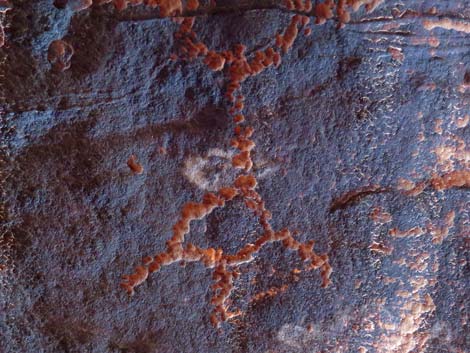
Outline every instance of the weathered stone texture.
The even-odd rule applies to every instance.
[[[384,2],[373,13],[357,12],[342,30],[333,22],[314,27],[310,37],[300,35],[278,69],[271,68],[243,83],[247,120],[255,128],[253,161],[259,189],[273,215],[273,228],[297,230],[299,240],[315,240],[315,250],[328,254],[333,271],[329,288],[321,288],[319,271],[304,271],[297,256],[276,243],[264,247],[254,261],[240,267],[241,274],[230,299],[244,314],[214,330],[209,321],[211,273],[199,263],[167,266],[150,277],[130,298],[119,286],[120,276],[130,272],[142,257],[162,251],[183,204],[232,181],[237,173],[230,167],[233,150],[229,144],[233,128],[224,97],[224,73],[211,71],[200,61],[170,61],[176,24],[140,7],[117,14],[109,4],[78,12],[54,7],[53,1],[14,1],[6,15],[6,44],[1,50],[4,162],[2,169],[6,210],[0,244],[1,266],[0,352],[235,352],[440,352],[464,353],[470,351],[470,185],[437,191],[431,184],[410,196],[404,190],[454,170],[470,170],[470,67],[469,0]],[[244,42],[249,53],[272,44],[272,37],[289,22],[290,14],[273,1],[217,1],[218,9],[198,14],[195,30],[209,47],[223,50]],[[188,237],[195,245],[219,247],[231,253],[255,239],[261,227],[239,199],[194,224]],[[75,48],[68,71],[53,72],[46,56],[50,42],[63,38]],[[145,169],[141,175],[131,173],[126,163],[133,153]],[[454,25],[430,28],[444,17]]]

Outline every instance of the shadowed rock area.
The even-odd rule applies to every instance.
[[[0,0],[0,17],[5,29],[5,45],[0,48],[1,170],[2,207],[0,211],[0,352],[227,353],[367,352],[388,353],[467,353],[470,345],[470,0],[379,1],[373,12],[360,8],[341,29],[334,18],[321,25],[310,24],[311,35],[299,35],[277,69],[274,65],[243,82],[244,116],[253,130],[252,174],[257,178],[257,190],[272,215],[271,226],[277,231],[287,227],[299,242],[315,241],[314,251],[327,255],[332,269],[330,285],[322,289],[322,271],[308,270],[299,256],[279,242],[268,243],[250,261],[235,268],[240,272],[227,303],[242,313],[214,328],[210,320],[213,278],[211,270],[199,262],[173,263],[154,273],[129,296],[118,284],[144,258],[164,251],[184,205],[232,183],[240,172],[232,167],[234,126],[224,94],[229,70],[210,71],[201,59],[172,58],[179,45],[173,36],[179,24],[147,6],[134,6],[118,13],[111,4],[95,5],[80,11],[47,0]],[[202,7],[183,16],[195,16],[194,32],[211,50],[229,50],[239,43],[246,45],[246,57],[273,45],[276,33],[283,31],[296,11],[285,8],[282,1],[200,1]],[[186,240],[201,248],[215,247],[233,255],[248,243],[255,243],[262,231],[258,217],[237,197],[193,223]],[[51,53],[59,71],[48,60],[49,44],[60,39],[67,42],[74,51]],[[132,154],[143,168],[142,174],[132,172],[127,163]]]

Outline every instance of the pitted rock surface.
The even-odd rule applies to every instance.
[[[2,188],[4,196],[0,248],[0,352],[133,352],[138,353],[229,352],[284,353],[297,352],[440,352],[464,353],[470,351],[470,183],[463,181],[440,189],[435,181],[455,171],[470,172],[470,4],[469,0],[395,2],[386,0],[370,13],[361,8],[341,30],[334,21],[312,26],[312,36],[299,35],[277,69],[272,67],[242,83],[246,119],[254,129],[253,171],[276,230],[286,227],[297,232],[298,241],[315,240],[315,251],[327,254],[332,268],[331,285],[322,289],[319,271],[304,271],[301,259],[278,243],[266,245],[252,261],[242,266],[229,302],[243,313],[215,329],[210,322],[212,273],[199,263],[173,264],[153,274],[129,297],[119,286],[121,275],[129,273],[142,257],[163,251],[183,205],[232,182],[238,172],[231,167],[233,125],[224,96],[225,73],[210,71],[201,60],[172,60],[176,23],[141,5],[117,13],[111,4],[93,6],[81,11],[49,1],[12,0],[0,18],[5,26],[5,44],[0,50],[2,122]],[[247,46],[247,55],[270,44],[274,35],[288,24],[293,13],[281,8],[281,1],[218,1],[215,8],[202,7],[196,14],[195,32],[211,49],[226,50],[241,42]],[[261,229],[254,214],[238,199],[193,223],[188,239],[197,246],[222,248],[230,254],[256,239]],[[52,69],[48,57],[49,44],[62,39],[74,47],[69,68],[62,72]],[[143,174],[133,173],[127,165],[130,155],[136,155]]]

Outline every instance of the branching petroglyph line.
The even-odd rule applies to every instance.
[[[231,310],[227,303],[239,274],[237,267],[252,260],[265,244],[279,241],[288,249],[296,251],[302,260],[308,263],[307,269],[320,269],[323,287],[329,286],[332,269],[327,254],[319,255],[313,250],[314,244],[313,240],[302,243],[296,240],[287,228],[275,232],[270,223],[271,213],[266,207],[262,196],[256,191],[257,181],[254,175],[250,172],[252,167],[251,152],[256,146],[251,137],[255,130],[246,124],[246,118],[244,114],[244,96],[238,93],[243,82],[250,77],[254,76],[271,67],[277,67],[281,64],[282,54],[287,53],[300,32],[307,36],[311,34],[310,19],[308,15],[315,14],[315,24],[322,24],[333,17],[336,12],[340,27],[350,20],[349,11],[357,10],[361,5],[367,5],[371,11],[379,1],[342,1],[334,2],[329,0],[315,5],[308,1],[284,1],[284,9],[297,12],[282,33],[276,34],[274,45],[263,50],[258,50],[247,59],[245,46],[241,44],[236,45],[233,50],[218,52],[210,49],[203,43],[198,40],[193,30],[195,17],[177,18],[180,25],[174,36],[179,45],[178,52],[172,55],[172,60],[192,60],[202,57],[205,64],[213,71],[228,71],[228,79],[225,96],[231,105],[229,111],[235,125],[234,136],[230,144],[240,152],[232,157],[232,166],[244,173],[237,177],[232,185],[221,189],[216,193],[206,193],[201,203],[189,202],[183,206],[180,217],[173,228],[173,236],[167,243],[167,250],[152,257],[145,257],[141,266],[137,266],[134,273],[123,277],[122,287],[130,294],[147,279],[150,273],[158,271],[161,267],[180,261],[190,262],[199,261],[209,268],[213,268],[213,294],[211,302],[214,308],[210,317],[211,323],[216,326],[241,314],[241,310]],[[185,235],[189,233],[191,221],[204,218],[218,207],[222,207],[228,202],[232,201],[235,197],[242,197],[247,208],[253,211],[263,229],[262,233],[255,242],[246,244],[235,254],[227,254],[220,248],[200,248],[190,243],[185,243]],[[195,12],[199,5],[196,0],[186,3],[186,7]],[[165,15],[173,13],[167,9],[160,12]],[[183,10],[182,4],[177,4],[178,9]]]
[[[241,85],[246,80],[272,67],[277,68],[281,64],[282,56],[290,50],[299,34],[310,36],[313,29],[309,26],[312,17],[317,25],[324,24],[327,20],[336,19],[340,29],[350,21],[350,13],[359,10],[363,5],[369,13],[384,0],[328,0],[313,3],[309,0],[284,0],[282,4],[269,2],[265,7],[293,14],[288,25],[281,31],[273,35],[272,44],[257,50],[253,53],[247,53],[246,48],[243,44],[236,44],[232,50],[218,51],[208,48],[206,44],[199,40],[193,29],[196,18],[202,10],[198,0],[94,0],[73,0],[72,5],[77,12],[95,5],[112,3],[119,12],[131,5],[144,5],[148,8],[158,10],[158,17],[171,17],[179,26],[174,35],[177,50],[169,59],[191,61],[200,58],[211,71],[223,71],[227,77],[225,97],[229,103],[228,111],[233,120],[234,128],[234,136],[229,144],[239,152],[232,156],[232,166],[241,172],[230,185],[204,195],[202,202],[189,202],[182,206],[179,219],[173,226],[173,235],[166,243],[166,250],[153,256],[146,256],[132,274],[123,276],[121,287],[130,294],[134,293],[135,288],[145,282],[149,275],[162,267],[178,262],[200,262],[207,267],[213,269],[212,300],[213,310],[210,317],[211,323],[216,326],[241,314],[241,310],[233,310],[229,308],[228,300],[234,287],[234,282],[239,276],[238,267],[251,261],[266,244],[280,241],[285,248],[297,252],[298,256],[307,264],[306,269],[319,269],[322,280],[322,287],[327,287],[330,283],[331,268],[327,254],[318,254],[313,250],[315,241],[299,242],[288,229],[274,230],[270,221],[273,215],[267,208],[261,195],[256,191],[257,179],[251,171],[253,164],[250,154],[255,147],[255,142],[251,139],[255,129],[248,125],[244,113],[244,97],[240,92]],[[223,207],[235,198],[241,198],[247,208],[255,214],[263,230],[254,243],[241,244],[240,250],[233,254],[226,254],[222,248],[201,248],[185,241],[185,237],[190,231],[191,222],[205,218],[216,208]],[[68,69],[71,55],[64,49],[68,44],[60,40],[54,42],[55,47],[50,49],[48,59],[60,71]],[[356,195],[350,195],[343,203],[348,204],[368,193],[379,191],[375,189],[364,191]],[[119,21],[127,20],[150,19],[154,14],[152,9],[152,13],[141,17],[130,17],[120,16]],[[233,9],[215,9],[214,13],[225,11],[233,12]]]

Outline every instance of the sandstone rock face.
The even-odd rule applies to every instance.
[[[368,1],[370,13],[362,6],[341,29],[334,19],[317,26],[312,16],[310,36],[300,31],[278,67],[271,66],[241,83],[246,124],[254,128],[251,172],[257,179],[256,189],[272,215],[271,226],[277,232],[287,228],[301,245],[314,241],[313,250],[328,257],[331,284],[322,289],[322,270],[312,269],[282,241],[267,243],[251,260],[233,268],[239,272],[225,304],[240,314],[214,328],[210,318],[213,301],[213,270],[199,262],[172,263],[149,275],[130,296],[119,286],[122,275],[131,273],[144,257],[164,252],[184,205],[231,184],[241,172],[231,166],[236,151],[231,145],[234,125],[225,92],[229,69],[211,53],[213,72],[201,58],[186,60],[171,55],[179,51],[174,34],[179,24],[161,16],[158,7],[132,6],[119,12],[110,4],[72,5],[66,1],[16,0],[0,3],[0,17],[5,29],[5,45],[0,49],[2,145],[1,187],[3,192],[0,241],[0,352],[133,352],[137,353],[230,352],[276,353],[307,352],[441,352],[464,353],[470,351],[470,29],[469,0],[394,2]],[[223,51],[243,42],[248,58],[274,45],[274,37],[288,26],[296,10],[288,10],[282,1],[201,1],[198,9],[184,16],[195,16],[194,30],[211,51]],[[248,244],[255,243],[264,230],[257,217],[240,196],[193,222],[185,239],[200,248],[220,249],[233,255]],[[63,70],[54,70],[47,58],[50,44],[60,39],[74,48]]]

